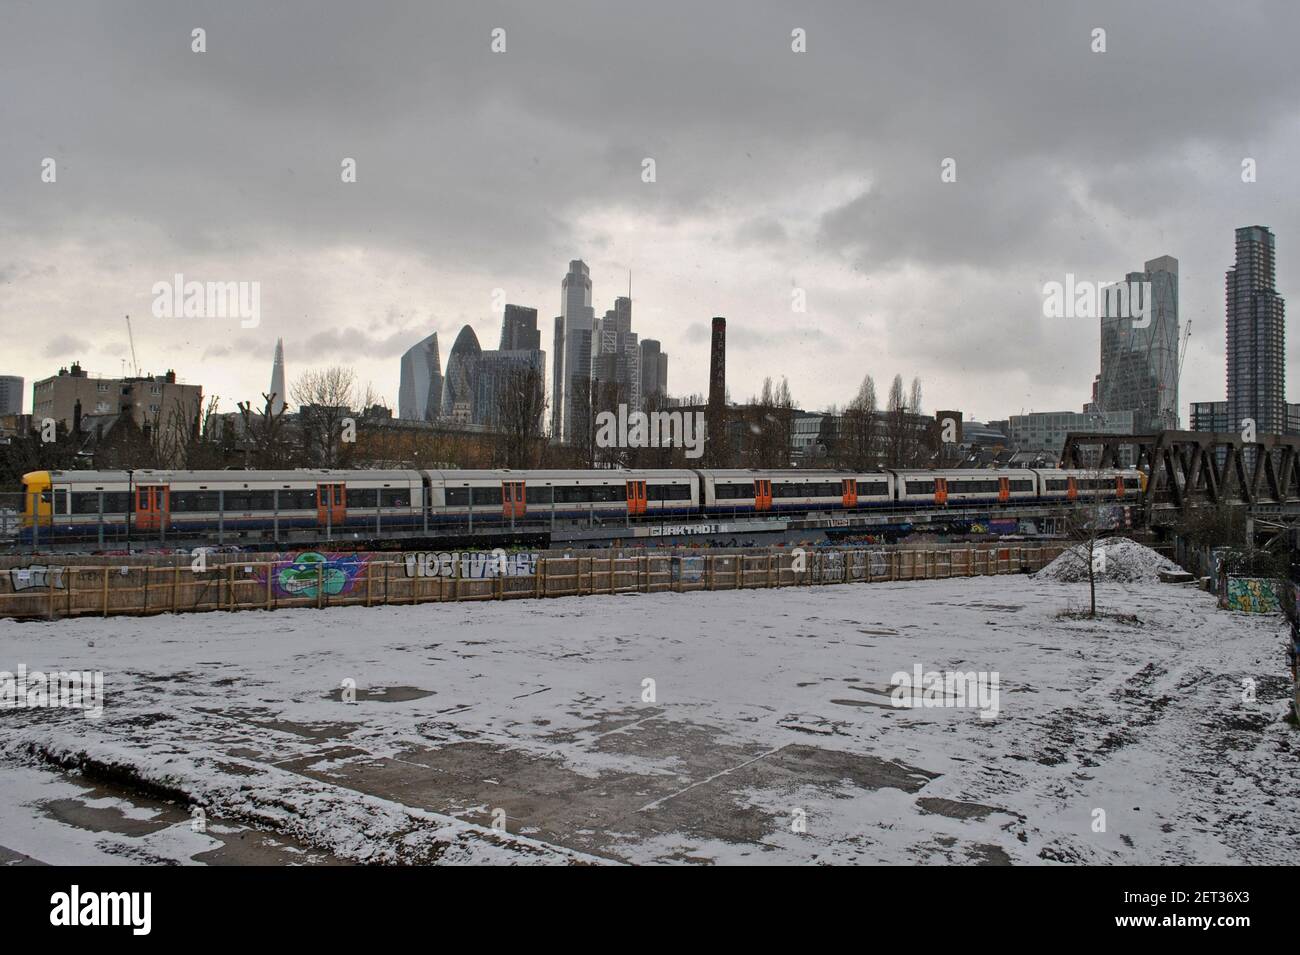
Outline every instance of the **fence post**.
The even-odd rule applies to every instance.
[[[320,609],[323,605],[323,597],[324,593],[323,582],[323,563],[317,563],[317,608]]]
[[[103,568],[102,590],[103,596],[103,616],[107,618],[109,610],[109,587],[108,583],[109,577],[109,568],[107,564]]]
[[[266,579],[265,590],[265,609],[272,610],[273,577],[271,564],[265,564]]]

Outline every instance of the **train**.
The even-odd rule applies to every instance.
[[[1113,503],[1134,502],[1145,487],[1145,475],[1135,470],[1001,469],[839,471],[706,469],[506,470],[234,470],[36,471],[24,475],[24,500],[19,532],[22,544],[66,540],[221,536],[274,540],[290,530],[373,536],[418,532],[445,535],[488,525],[513,528],[561,522],[622,522],[803,513],[843,514],[878,509],[952,509],[1101,500]]]

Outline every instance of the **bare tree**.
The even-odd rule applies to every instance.
[[[906,446],[907,408],[903,390],[903,381],[901,375],[896,374],[891,384],[886,410],[885,427],[885,456],[888,467],[895,468],[904,466]]]
[[[263,392],[263,407],[260,413],[254,411],[248,402],[237,403],[243,427],[239,439],[245,468],[270,469],[279,469],[291,466],[295,461],[295,449],[288,438],[285,423],[285,404],[275,409],[276,395]]]
[[[790,465],[794,402],[786,379],[782,378],[779,386],[768,376],[763,383],[761,396],[751,399],[744,413],[748,432],[743,453],[744,466],[759,468],[784,468]]]
[[[372,389],[367,388],[364,394],[358,394],[356,376],[352,369],[341,366],[332,366],[322,369],[310,369],[302,373],[291,387],[291,393],[298,406],[305,461],[311,466],[329,468],[344,466],[352,455],[355,446],[345,437],[345,426],[350,421],[354,429],[357,422],[352,410],[359,403],[364,411],[375,400]]]
[[[596,461],[596,437],[595,420],[596,412],[595,389],[591,378],[582,378],[571,381],[571,417],[566,437],[577,467],[584,468],[594,468]]]
[[[545,384],[543,372],[534,365],[520,365],[511,368],[501,377],[499,390],[494,397],[494,419],[499,438],[498,447],[504,466],[514,470],[535,467],[542,442],[544,414],[548,404],[545,394]]]
[[[877,402],[874,379],[868,373],[860,385],[857,393],[844,411],[838,433],[840,455],[839,462],[855,470],[862,471],[874,468],[877,460],[876,454]]]

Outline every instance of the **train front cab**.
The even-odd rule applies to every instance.
[[[22,479],[24,489],[20,511],[19,540],[24,543],[31,543],[35,540],[39,540],[50,534],[53,528],[53,498],[51,476],[48,471],[25,473]]]

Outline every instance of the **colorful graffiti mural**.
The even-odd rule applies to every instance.
[[[274,555],[271,572],[273,586],[278,596],[315,598],[322,589],[326,596],[334,596],[350,592],[362,570],[369,561],[368,555],[355,553],[326,553],[308,551],[290,555]],[[259,578],[265,583],[264,571]]]
[[[1222,605],[1231,611],[1250,613],[1273,613],[1280,611],[1280,604],[1274,581],[1263,578],[1228,576]]]

